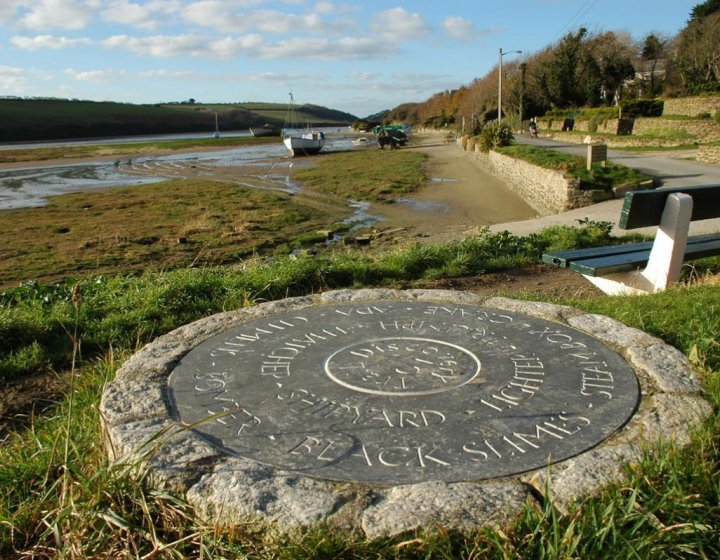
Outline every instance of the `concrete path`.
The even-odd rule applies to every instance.
[[[660,188],[673,188],[687,186],[710,185],[720,185],[720,166],[673,158],[665,152],[641,153],[633,153],[614,150],[608,150],[608,157],[611,161],[631,167],[657,179]],[[530,220],[501,223],[489,227],[493,231],[507,230],[517,235],[526,235],[551,225],[577,225],[579,220],[588,219],[596,221],[607,221],[614,224],[613,234],[624,235],[629,231],[617,228],[623,199],[616,199],[559,214],[541,217]],[[548,148],[583,156],[587,155],[587,146],[555,141],[543,138],[533,139],[526,135],[517,135],[515,140],[520,143]],[[690,233],[694,234],[715,233],[720,232],[720,219],[705,220],[692,223]],[[653,234],[656,228],[643,228],[632,232]]]

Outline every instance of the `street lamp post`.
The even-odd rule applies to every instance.
[[[502,118],[502,108],[501,110],[502,102],[502,57],[507,54],[513,54],[515,53],[520,54],[523,52],[519,50],[502,52],[504,51],[500,47],[499,52],[499,62],[498,69],[499,73],[498,90],[498,122],[501,122]]]

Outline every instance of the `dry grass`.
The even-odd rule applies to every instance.
[[[0,287],[31,279],[53,280],[67,276],[155,268],[164,269],[201,264],[208,265],[232,262],[256,251],[277,248],[286,252],[298,237],[326,227],[350,214],[344,205],[333,199],[322,205],[306,202],[303,197],[247,189],[226,183],[196,179],[91,192],[54,196],[46,207],[16,210],[3,212],[4,239],[0,251]]]

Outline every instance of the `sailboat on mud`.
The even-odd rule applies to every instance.
[[[323,132],[314,130],[309,127],[302,129],[298,128],[293,96],[290,92],[290,105],[288,109],[285,126],[282,132],[283,141],[293,157],[305,155],[310,155],[317,154],[325,144],[326,140]]]

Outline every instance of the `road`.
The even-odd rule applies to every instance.
[[[720,185],[720,166],[700,163],[670,156],[673,152],[634,153],[608,149],[609,160],[638,170],[655,178],[661,188],[673,188],[687,186],[712,185]],[[617,199],[559,214],[535,218],[531,220],[501,223],[491,226],[491,231],[501,231],[506,230],[518,235],[526,235],[551,225],[577,225],[578,220],[586,219],[611,222],[616,226],[619,218],[623,200]],[[516,141],[520,143],[547,148],[583,156],[587,155],[587,146],[560,142],[544,138],[532,139],[526,135],[516,135]],[[697,221],[691,224],[690,234],[720,233],[720,219]],[[652,234],[656,228],[644,228],[633,232]],[[613,233],[620,236],[628,232],[615,227]]]

